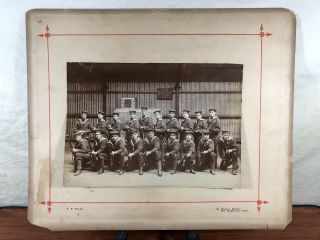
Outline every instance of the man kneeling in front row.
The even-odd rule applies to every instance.
[[[185,169],[189,169],[190,173],[195,174],[194,169],[194,167],[196,159],[196,153],[195,144],[193,140],[193,132],[189,130],[185,131],[185,138],[181,143],[180,148],[181,160],[181,164],[184,170]]]
[[[170,129],[172,130],[168,130],[169,136],[169,138],[165,146],[165,150],[164,157],[163,155],[164,161],[165,169],[172,169],[170,173],[171,174],[175,174],[176,172],[177,166],[180,160],[180,152],[179,154],[180,146],[179,141],[177,138],[177,136],[178,130],[174,129]]]
[[[153,169],[155,164],[156,163],[158,171],[158,176],[161,177],[162,175],[162,163],[160,147],[160,142],[159,138],[155,135],[155,129],[149,127],[149,128],[146,129],[147,133],[147,137],[144,140],[145,161],[144,166],[145,169]]]
[[[125,144],[124,140],[119,137],[120,133],[117,131],[110,131],[110,134],[111,138],[110,143],[112,146],[112,150],[110,154],[110,164],[112,168],[115,165],[113,164],[118,164],[120,168],[119,175],[120,175],[124,174],[125,170],[125,166],[127,159],[127,155],[128,153]]]
[[[83,165],[84,165],[91,160],[90,151],[90,146],[88,140],[83,137],[84,132],[82,131],[78,131],[74,133],[74,134],[76,141],[76,143],[73,149],[72,148],[72,153],[74,158],[75,170],[74,176],[77,176],[81,174],[81,170],[83,169]]]
[[[98,174],[102,174],[104,171],[105,160],[107,159],[107,144],[108,140],[104,137],[102,133],[103,133],[102,129],[96,129],[94,130],[95,134],[95,146],[93,151],[91,151],[91,154],[94,161],[96,167],[98,171]]]
[[[238,147],[235,140],[229,136],[230,131],[229,130],[226,130],[222,131],[222,136],[223,137],[218,139],[218,144],[219,154],[222,159],[222,161],[220,165],[220,169],[222,170],[226,170],[228,166],[232,165],[232,173],[233,175],[237,175],[238,168],[239,168],[237,160],[238,156]]]
[[[139,136],[139,132],[136,130],[132,132],[131,139],[128,144],[128,149],[130,153],[128,155],[127,167],[130,168],[136,168],[137,164],[139,168],[139,175],[143,175],[144,156],[143,151],[144,146],[143,141]]]
[[[215,175],[215,168],[217,159],[217,155],[215,154],[214,149],[215,149],[213,140],[210,139],[210,134],[209,130],[206,129],[202,131],[203,135],[203,136],[199,143],[198,148],[197,155],[198,153],[199,166],[199,170],[205,169],[209,164],[211,174]]]

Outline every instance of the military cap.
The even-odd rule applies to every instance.
[[[103,111],[98,111],[98,114],[106,115],[105,114]]]
[[[191,110],[183,110],[183,112],[187,112],[189,115],[190,111]]]
[[[81,115],[83,113],[88,114],[88,111],[86,110],[81,110]]]
[[[145,131],[150,132],[151,131],[155,132],[156,130],[155,129],[151,127],[147,127],[145,130]]]
[[[193,134],[193,131],[191,129],[187,129],[185,132],[185,134]]]
[[[226,133],[230,133],[230,130],[224,129],[226,130],[222,130],[222,134]]]
[[[138,130],[134,129],[132,129],[131,131],[132,135],[134,133],[139,133]]]
[[[169,129],[166,131],[170,134],[173,133],[177,134],[178,133],[178,129]]]
[[[202,114],[202,111],[200,109],[199,111],[195,111],[195,114],[199,113]]]
[[[117,130],[114,130],[110,131],[110,133],[111,137],[113,135],[119,135],[120,134]]]
[[[131,114],[132,113],[136,114],[136,110],[130,110],[129,113]]]
[[[144,107],[141,107],[141,111],[143,109],[147,110],[148,108],[146,106],[142,106]]]
[[[113,112],[113,115],[118,115],[119,117],[119,113],[117,112]]]
[[[172,113],[176,113],[176,110],[175,109],[171,109],[170,108],[169,113],[174,112]]]
[[[203,129],[201,130],[202,134],[210,134],[210,131],[207,129]]]
[[[216,109],[212,108],[211,108],[208,110],[209,112],[212,111],[216,112]]]
[[[93,132],[96,132],[94,133],[99,132],[103,133],[104,131],[104,130],[99,128],[95,128],[94,130],[93,128]]]
[[[159,110],[155,110],[154,113],[158,113],[157,112],[161,113],[163,111]]]
[[[80,130],[73,133],[74,136],[81,135],[81,137],[84,133],[84,131]]]

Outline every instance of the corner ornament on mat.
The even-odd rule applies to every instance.
[[[262,23],[260,26],[260,32],[259,36],[262,37],[267,37],[272,36],[272,33],[268,33],[264,32],[264,28]]]
[[[49,206],[48,207],[48,211],[50,215],[52,209],[52,207],[51,209],[52,203],[51,201],[41,201],[40,204],[45,205]]]
[[[269,203],[269,201],[263,200],[257,200],[257,209],[259,213],[260,211],[262,203],[264,205]]]
[[[44,34],[42,33],[37,35],[37,36],[42,37],[50,38],[49,37],[51,36],[49,32],[49,28],[47,24],[46,29],[46,33]]]

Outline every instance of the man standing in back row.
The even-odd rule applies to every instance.
[[[176,114],[176,110],[172,109],[170,110],[169,111],[169,120],[168,120],[166,128],[167,128],[167,131],[170,131],[174,129],[178,130],[180,129],[180,125],[178,120],[175,116]]]
[[[196,111],[195,114],[196,118],[196,122],[194,124],[194,137],[195,141],[196,149],[198,149],[198,145],[200,141],[202,136],[202,132],[206,129],[207,129],[207,125],[206,120],[202,118],[202,111]]]
[[[122,129],[122,124],[119,118],[119,113],[117,112],[113,112],[112,120],[110,124],[107,127],[108,130],[110,131],[114,130],[119,132],[120,133]]]
[[[139,122],[136,118],[136,110],[129,110],[130,118],[125,124],[123,128],[123,129],[126,133],[126,139],[127,143],[131,140],[132,136],[132,132],[137,131],[139,131],[140,126]]]
[[[97,116],[98,120],[96,125],[94,129],[92,130],[94,130],[98,129],[102,131],[102,133],[106,133],[107,125],[107,123],[104,118],[105,114],[103,111],[98,111]]]
[[[163,154],[163,148],[165,140],[166,134],[166,125],[165,121],[161,118],[161,110],[157,110],[154,112],[156,120],[155,125],[154,127],[156,132],[156,136],[159,138],[160,142],[160,149]]]
[[[88,111],[84,110],[82,110],[81,113],[81,117],[77,120],[75,128],[75,131],[83,131],[87,136],[93,129],[93,127],[90,121],[87,117],[88,115]]]
[[[152,118],[146,115],[147,111],[147,107],[141,107],[141,113],[142,115],[140,119],[139,118],[140,132],[140,136],[143,140],[145,137],[145,129],[149,127],[152,128],[154,128],[154,124]]]
[[[183,110],[183,118],[184,118],[181,123],[180,134],[180,140],[181,142],[185,139],[186,131],[193,130],[193,127],[194,125],[191,119],[190,118],[190,110]]]

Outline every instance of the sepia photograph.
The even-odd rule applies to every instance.
[[[191,187],[214,188],[241,188],[241,113],[243,64],[219,63],[102,63],[68,62],[66,67],[67,73],[67,104],[65,149],[64,160],[64,186],[73,187]]]

